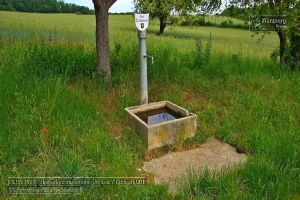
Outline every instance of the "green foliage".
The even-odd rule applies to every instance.
[[[215,26],[217,25],[209,21],[206,22],[204,16],[193,16],[189,15],[188,17],[183,17],[183,18],[180,23],[181,26]]]
[[[138,62],[136,59],[136,55],[138,55],[138,47],[136,44],[132,44],[128,47],[125,50],[123,45],[117,42],[114,42],[114,47],[111,52],[110,55],[110,62],[112,73],[112,83],[114,84],[118,84],[124,81],[123,78],[124,78],[122,75],[124,71],[133,71],[134,67]]]
[[[135,8],[136,12],[146,13],[150,13],[151,20],[152,19],[158,18],[160,21],[160,28],[159,35],[163,34],[164,28],[165,28],[168,21],[168,20],[172,19],[171,15],[177,14],[181,16],[184,16],[188,18],[190,13],[197,13],[202,11],[199,11],[199,7],[200,7],[207,12],[209,12],[215,10],[219,8],[221,4],[221,0],[215,0],[203,1],[199,0],[193,1],[184,1],[180,0],[180,1],[173,0],[169,1],[153,0],[134,0]],[[170,22],[173,23],[174,21]],[[184,20],[187,21],[189,20]]]
[[[288,31],[277,30],[278,35],[281,39],[280,38],[279,50],[280,64],[281,68],[285,68],[287,66],[293,71],[297,70],[299,63],[298,63],[300,51],[298,42],[300,37],[299,36],[299,22],[300,2],[296,0],[288,1],[259,1],[254,0],[250,1],[241,2],[237,1],[233,1],[226,5],[227,9],[223,11],[222,15],[233,16],[245,19],[249,15],[267,15],[280,16],[284,15],[288,22]],[[272,53],[271,57],[275,58],[276,53]]]
[[[4,0],[0,1],[0,10],[5,11],[16,11],[23,12],[44,13],[73,13],[88,14],[92,14],[95,12],[87,7],[83,6],[79,6],[75,4],[68,3],[64,3],[64,1],[58,0],[60,1],[54,0],[21,0],[23,1],[15,0]]]
[[[194,199],[265,199],[274,199],[278,198],[283,199],[288,199],[289,195],[285,192],[289,187],[286,182],[284,172],[277,170],[275,165],[268,165],[266,161],[262,159],[255,163],[251,158],[244,168],[240,169],[235,172],[221,172],[218,174],[211,173],[207,170],[200,172],[195,172],[194,170],[190,170],[189,181],[184,184],[185,190],[175,196],[179,199],[186,197]]]
[[[86,51],[83,46],[74,47],[65,45],[60,45],[52,44],[41,40],[41,44],[33,42],[28,45],[27,53],[25,56],[23,64],[24,73],[30,76],[33,74],[35,74],[40,77],[51,76],[64,76],[68,77],[73,76],[78,74],[82,74],[87,75],[91,77],[95,74],[96,61],[94,52]],[[26,66],[34,66],[30,68]]]
[[[221,22],[221,27],[229,27],[233,25],[233,21],[229,19],[226,21]]]
[[[249,29],[248,20],[250,19],[247,19],[247,21],[238,19],[236,18],[225,18],[226,20],[218,15],[210,15],[206,16],[198,15],[187,15],[189,16],[179,17],[178,16],[179,25],[184,26],[204,26],[228,28],[234,28]]]
[[[208,65],[209,63],[210,58],[211,54],[212,44],[212,35],[210,32],[210,36],[207,41],[206,48],[203,50],[201,39],[198,38],[196,41],[196,47],[194,69],[199,69],[203,67],[204,65]]]

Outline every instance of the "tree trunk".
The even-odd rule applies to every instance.
[[[280,48],[279,52],[280,58],[280,67],[283,68],[284,68],[285,64],[286,58],[284,55],[287,42],[286,34],[282,31],[277,31],[278,37],[279,35],[280,44]]]
[[[166,17],[159,17],[160,23],[160,29],[158,34],[161,35],[162,35],[166,26]]]
[[[105,83],[110,83],[111,77],[110,61],[109,50],[109,45],[108,24],[108,11],[111,6],[117,1],[115,0],[93,0],[95,10],[96,24],[96,40],[97,62],[97,74],[103,79]]]

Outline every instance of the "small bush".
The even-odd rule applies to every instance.
[[[208,64],[211,55],[212,41],[212,36],[210,33],[210,37],[208,39],[205,50],[203,50],[202,42],[200,38],[196,39],[196,47],[195,54],[194,65],[194,69],[199,69],[206,64]]]

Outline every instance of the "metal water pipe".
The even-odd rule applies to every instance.
[[[153,56],[151,56],[147,55],[146,48],[146,30],[142,31],[138,31],[139,44],[140,52],[140,82],[141,100],[141,104],[148,104],[148,92],[147,73],[147,58],[151,58],[152,60],[152,64],[154,63],[154,59]]]

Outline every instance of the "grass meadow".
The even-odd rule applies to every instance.
[[[112,86],[106,87],[95,75],[96,62],[95,53],[95,17],[71,14],[35,14],[8,12],[0,12],[0,180],[0,199],[250,199],[300,199],[300,73],[279,69],[278,63],[271,60],[270,55],[278,46],[278,36],[274,33],[267,34],[262,42],[256,43],[260,36],[251,37],[252,33],[246,30],[210,27],[178,27],[166,28],[164,36],[157,36],[158,28],[157,22],[151,22],[147,34],[147,54],[154,56],[154,64],[148,63],[149,102],[169,100],[189,110],[198,115],[198,131],[196,136],[190,143],[178,144],[173,149],[181,150],[195,144],[199,145],[207,138],[213,136],[234,146],[244,147],[249,156],[247,163],[234,171],[224,171],[214,174],[206,172],[191,172],[189,179],[174,195],[168,194],[167,185],[153,185],[150,174],[148,185],[117,185],[85,186],[82,193],[77,195],[41,194],[37,195],[15,194],[8,194],[7,183],[8,177],[134,177],[147,175],[138,171],[146,157],[146,150],[134,133],[126,124],[124,118],[124,108],[140,104],[139,81],[138,38],[133,16],[112,15],[109,20],[112,76]]]

